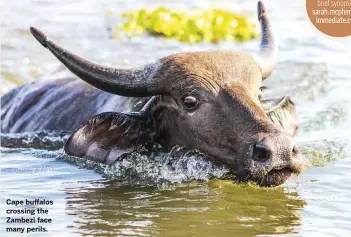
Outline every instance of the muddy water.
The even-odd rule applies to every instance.
[[[45,224],[50,233],[35,233],[31,236],[254,236],[280,235],[293,236],[348,236],[351,232],[351,149],[350,120],[351,99],[350,64],[351,38],[335,39],[319,34],[306,19],[304,1],[267,0],[281,48],[279,67],[270,79],[265,82],[270,89],[265,92],[265,96],[290,94],[296,104],[300,120],[300,127],[296,139],[311,165],[303,174],[290,180],[283,186],[272,189],[265,189],[247,185],[234,185],[229,181],[215,179],[209,180],[210,176],[219,177],[225,172],[225,168],[214,165],[202,157],[192,153],[183,154],[179,160],[161,153],[150,158],[136,155],[128,158],[116,167],[102,167],[64,156],[60,150],[15,149],[1,149],[1,215],[9,208],[4,203],[4,199],[26,199],[44,198],[55,202],[49,209],[49,215],[53,220],[53,224]],[[1,28],[1,93],[5,93],[16,85],[34,80],[40,76],[47,77],[57,70],[60,64],[32,38],[28,31],[28,26],[37,26],[70,50],[102,63],[126,67],[143,64],[175,52],[216,48],[253,50],[258,42],[254,41],[243,44],[224,43],[217,45],[206,44],[188,45],[169,40],[141,37],[129,39],[122,36],[120,41],[112,40],[109,29],[117,19],[105,17],[107,11],[119,12],[123,10],[162,5],[179,8],[208,7],[211,1],[123,1],[13,0],[0,2]],[[255,11],[256,1],[216,1],[216,5],[250,13]],[[56,146],[65,139],[64,135],[50,135],[36,138],[43,144],[53,142]],[[9,225],[1,218],[1,236],[12,236],[4,231]],[[32,142],[27,134],[24,140],[27,144]],[[9,135],[4,138],[13,139],[15,135]]]

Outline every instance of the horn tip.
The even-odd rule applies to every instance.
[[[263,2],[262,1],[258,1],[257,10],[258,16],[258,20],[261,21],[262,17],[266,16],[267,10],[267,9]]]
[[[45,34],[34,27],[30,27],[30,31],[35,38],[46,48],[47,48],[47,36]]]

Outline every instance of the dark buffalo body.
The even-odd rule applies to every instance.
[[[62,71],[59,75],[55,74],[55,79],[38,80],[30,84],[21,86],[9,92],[1,98],[1,132],[7,133],[30,132],[44,130],[59,130],[72,132],[92,116],[100,113],[112,111],[138,111],[142,107],[141,103],[147,99],[137,98],[123,97],[102,91],[95,88],[73,76],[66,71]]]

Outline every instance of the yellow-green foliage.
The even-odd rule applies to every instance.
[[[168,9],[163,7],[159,7],[151,11],[144,9],[125,13],[121,16],[127,21],[122,25],[122,29],[129,35],[139,35],[146,32],[156,35],[175,38],[183,42],[194,43],[202,42],[202,41],[215,43],[222,40],[231,41],[237,41],[241,42],[258,37],[254,24],[250,23],[246,17],[237,14],[226,10],[215,9],[205,10],[177,11]]]

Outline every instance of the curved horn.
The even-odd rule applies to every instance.
[[[42,32],[32,26],[30,30],[33,35],[44,47],[49,49],[68,69],[80,78],[93,86],[105,91],[115,94],[126,96],[141,97],[159,94],[162,94],[163,88],[160,82],[156,79],[154,77],[162,65],[161,62],[147,65],[140,68],[130,69],[117,69],[100,65],[74,54],[61,47],[49,39]]]
[[[261,29],[261,38],[260,47],[257,55],[254,56],[259,65],[262,71],[263,79],[267,78],[272,72],[277,62],[278,52],[278,47],[275,41],[272,33],[271,26],[270,22],[267,16],[267,10],[263,2],[259,1],[258,4],[258,19],[260,23]]]

